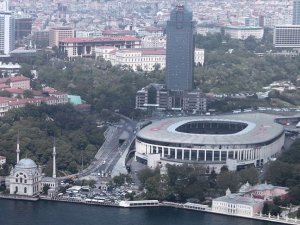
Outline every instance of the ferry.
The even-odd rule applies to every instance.
[[[140,201],[120,201],[119,204],[120,207],[146,207],[155,206],[159,206],[159,201],[157,200],[142,200]]]

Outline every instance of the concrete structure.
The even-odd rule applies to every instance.
[[[44,30],[40,31],[34,31],[33,34],[33,40],[37,47],[45,47],[49,46],[49,30]]]
[[[283,198],[288,195],[289,189],[286,187],[274,186],[270,184],[265,183],[261,184],[258,184],[254,186],[251,186],[248,182],[242,186],[239,191],[241,193],[246,197],[250,197],[259,199],[263,199],[265,201],[273,201],[274,196],[275,197],[278,197]]]
[[[262,27],[238,26],[228,26],[224,28],[225,35],[229,35],[232,39],[237,39],[244,40],[251,36],[252,36],[257,39],[262,39],[264,34],[264,30]]]
[[[52,173],[52,177],[42,177],[41,184],[41,189],[43,189],[43,187],[48,186],[49,188],[48,193],[49,195],[53,195],[57,190],[58,188],[58,180],[56,178],[56,146],[55,139],[54,137],[53,150],[53,154],[52,152],[53,159],[53,163],[52,167],[53,169]]]
[[[21,68],[21,65],[17,64],[18,63],[14,64],[10,62],[6,64],[7,63],[0,62],[0,72],[3,77],[8,75],[9,76],[13,76],[19,73]]]
[[[16,18],[15,21],[15,39],[16,41],[21,40],[25,37],[26,37],[31,34],[32,28],[33,19],[31,18]]]
[[[260,213],[262,211],[264,202],[263,200],[240,196],[240,195],[229,194],[212,200],[212,211],[217,213],[221,213],[229,215],[236,215],[246,217],[252,217],[256,214]]]
[[[36,165],[35,162],[30,159],[26,158],[25,158],[21,160],[20,160],[12,170],[9,177],[10,182],[9,190],[10,188],[10,194],[22,195],[33,196],[38,194],[41,190],[41,183],[42,175],[41,168]]]
[[[284,130],[282,125],[275,123],[275,116],[264,114],[250,113],[252,114],[240,114],[221,116],[197,117],[186,117],[165,119],[153,123],[147,126],[138,132],[136,140],[136,160],[153,165],[153,162],[148,162],[148,155],[156,154],[160,154],[160,160],[155,164],[180,164],[184,163],[193,164],[199,164],[212,169],[218,172],[222,166],[227,165],[230,170],[238,170],[252,166],[261,166],[280,153],[284,142]]]
[[[114,65],[126,65],[135,71],[141,70],[146,71],[150,71],[154,70],[158,65],[160,69],[164,69],[166,62],[166,50],[163,48],[146,48],[124,49],[118,49],[112,46],[99,46],[95,48],[95,53],[96,57],[102,57],[106,60],[111,62],[113,66]],[[194,59],[195,65],[204,65],[204,49],[195,49],[195,55]]]
[[[141,38],[141,44],[142,48],[166,48],[166,38],[163,36],[145,36]]]
[[[273,43],[275,47],[280,48],[300,48],[300,25],[279,25],[281,26],[276,26],[274,30]]]
[[[59,42],[67,38],[74,38],[75,36],[75,30],[69,27],[59,27],[55,28],[52,28],[49,32],[49,45],[50,47],[59,46]]]
[[[193,78],[194,56],[194,27],[193,16],[192,12],[187,10],[185,6],[179,5],[171,11],[170,18],[167,22],[166,32],[167,36],[166,57],[166,85],[169,90],[178,91],[182,91],[191,90],[193,87]]]
[[[12,88],[17,88],[21,89],[26,90],[30,89],[30,80],[29,78],[22,75],[20,75],[18,76],[6,78],[0,78],[0,84],[2,89],[5,86]]]
[[[293,0],[293,25],[300,25],[300,0]]]
[[[26,158],[19,160],[20,148],[19,135],[18,133],[17,144],[17,151],[16,149],[17,157],[17,163],[13,169],[11,170],[10,174],[6,179],[6,183],[9,188],[10,194],[19,195],[31,196],[35,196],[39,195],[45,185],[49,185],[52,194],[57,190],[58,186],[58,182],[56,178],[56,159],[55,161],[56,153],[55,143],[53,149],[53,177],[45,177],[43,176],[41,167],[36,165],[34,161],[28,158]]]
[[[166,89],[164,84],[150,84],[137,92],[136,97],[136,109],[146,110],[150,108],[154,109],[163,110],[170,110],[175,109],[177,110],[205,112],[206,110],[206,98],[204,94],[197,90],[192,91],[174,92]]]
[[[67,57],[71,60],[77,57],[80,57],[95,58],[95,50],[96,46],[113,46],[117,48],[118,49],[139,48],[141,47],[141,43],[140,39],[139,39],[134,36],[103,36],[105,37],[89,38],[68,38],[63,40],[59,42],[59,48],[61,52],[65,53]]]
[[[8,55],[15,47],[15,21],[13,16],[12,13],[5,9],[3,10],[5,11],[0,10],[0,56],[1,54]]]

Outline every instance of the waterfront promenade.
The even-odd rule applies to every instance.
[[[230,216],[249,219],[256,220],[285,224],[300,225],[300,221],[296,218],[290,218],[286,217],[284,218],[279,216],[263,215],[256,215],[252,217],[245,216],[241,215],[231,214],[227,214],[214,211],[209,207],[205,205],[190,203],[183,203],[185,204],[164,201],[156,205],[149,206],[145,204],[145,205],[142,204],[138,207],[169,207],[182,209],[189,210],[204,212],[209,213],[222,215],[226,216]],[[5,195],[1,194],[0,198],[16,200],[25,200],[34,201],[41,200],[52,201],[65,202],[81,204],[93,205],[113,207],[121,207],[118,201],[114,203],[108,202],[92,201],[80,198],[60,197],[53,197],[41,196],[37,198],[22,196],[9,195]]]

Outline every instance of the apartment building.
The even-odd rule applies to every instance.
[[[59,42],[67,38],[74,38],[75,36],[75,30],[69,27],[55,27],[57,28],[52,28],[49,32],[49,45],[50,47],[59,46]]]

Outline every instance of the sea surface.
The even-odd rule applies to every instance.
[[[226,216],[216,215],[208,213],[198,212],[172,208],[159,207],[147,208],[136,208],[132,209],[124,208],[117,208],[89,205],[48,201],[39,201],[35,202],[15,200],[10,200],[0,199],[0,225],[268,225],[277,225],[274,223],[244,219]]]

